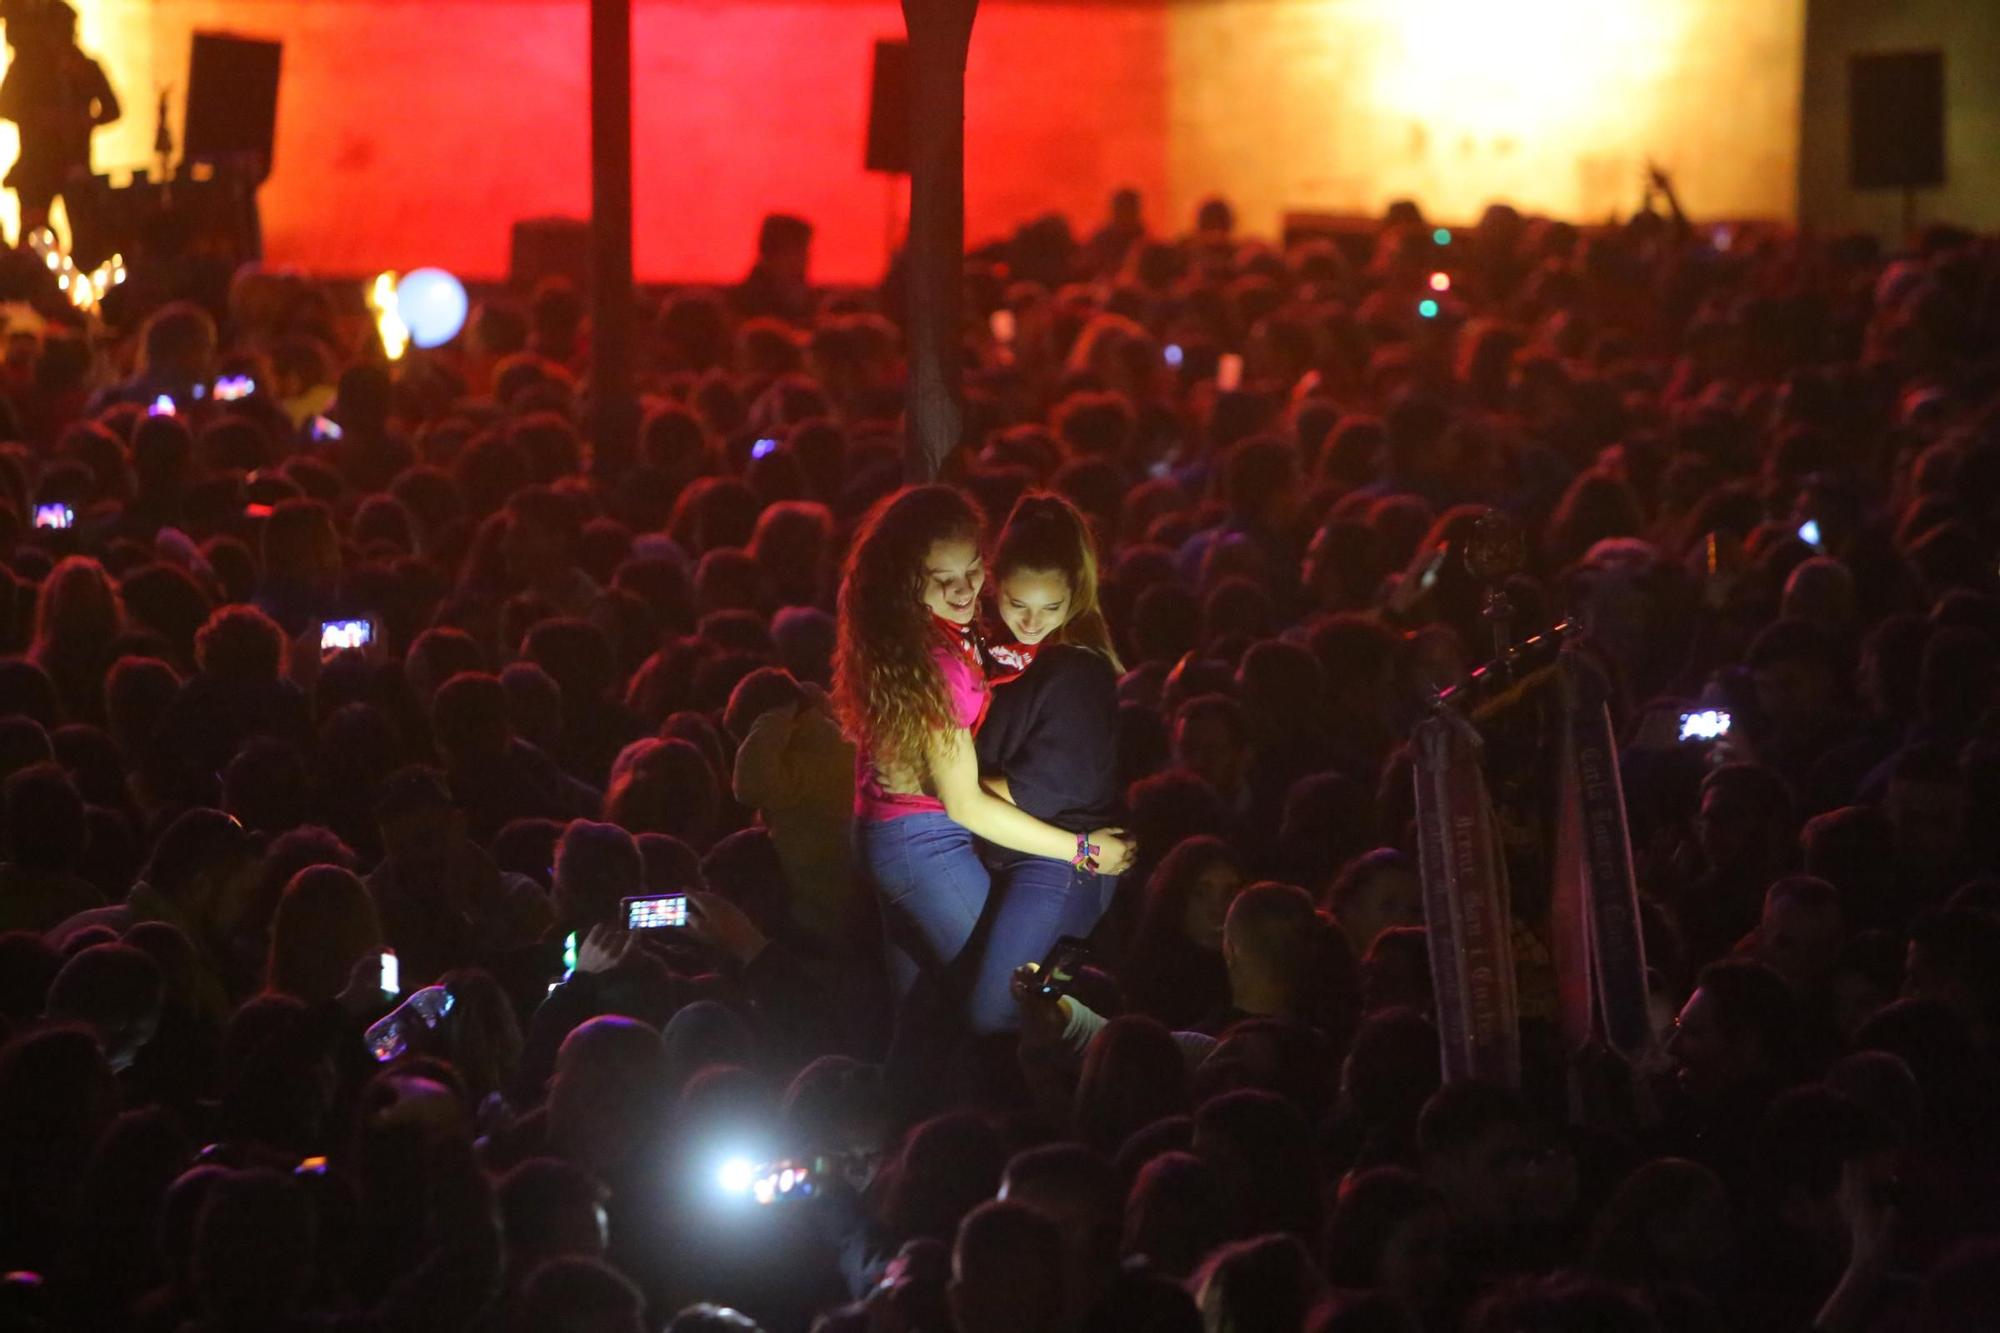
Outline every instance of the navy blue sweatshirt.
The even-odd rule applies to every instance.
[[[1015,805],[1045,822],[1076,833],[1111,824],[1119,807],[1116,731],[1116,672],[1104,657],[1080,646],[1056,644],[1043,648],[1023,675],[996,687],[976,739],[981,772],[1006,776]]]

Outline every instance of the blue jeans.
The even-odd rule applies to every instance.
[[[984,943],[971,984],[967,1013],[973,1029],[980,1034],[1018,1030],[1020,1015],[1011,995],[1010,976],[1022,963],[1041,962],[1057,939],[1065,935],[1088,937],[1110,902],[1117,878],[1076,870],[1070,863],[986,846],[987,862],[991,868],[993,889]]]
[[[906,996],[921,971],[943,976],[964,952],[977,927],[988,896],[991,878],[975,849],[971,833],[940,811],[924,811],[892,819],[856,821],[855,847],[861,866],[873,883],[881,905],[886,941],[886,968],[897,997]]]

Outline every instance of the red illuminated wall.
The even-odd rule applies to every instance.
[[[324,273],[435,263],[477,277],[505,272],[510,223],[523,216],[588,213],[587,8],[582,0],[184,0],[148,7],[155,69],[184,70],[187,33],[212,27],[285,41],[276,169],[262,197],[269,258]],[[888,186],[861,169],[872,42],[901,33],[900,10],[883,3],[638,0],[634,24],[637,265],[642,278],[734,279],[748,265],[758,218],[773,208],[799,212],[817,223],[816,276],[836,282],[878,278],[886,255]],[[1158,200],[1165,177],[1165,9],[1150,5],[1063,5],[986,0],[973,46],[968,97],[968,231],[976,239],[1004,232],[1034,214],[1059,208],[1084,225],[1100,216],[1110,190],[1130,182]]]

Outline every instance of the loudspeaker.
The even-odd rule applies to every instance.
[[[530,292],[544,277],[560,276],[568,279],[580,293],[590,290],[590,228],[587,220],[556,216],[545,216],[518,220],[512,225],[508,283],[519,292]]]
[[[1945,184],[1943,51],[1857,54],[1849,58],[1849,134],[1851,186],[1856,189],[1933,187]]]
[[[906,175],[910,169],[910,119],[909,48],[905,41],[877,40],[874,49],[870,93],[865,163],[865,170]]]
[[[275,125],[282,47],[281,43],[199,31],[193,37],[183,135],[185,160],[253,162],[259,179],[268,174],[273,160]]]

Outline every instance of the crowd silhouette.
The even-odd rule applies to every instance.
[[[1090,234],[1047,217],[967,256],[967,441],[934,487],[903,486],[901,274],[872,291],[812,287],[808,223],[774,216],[744,285],[661,293],[636,350],[646,410],[632,466],[609,470],[585,438],[592,342],[580,294],[560,279],[478,300],[462,338],[392,364],[333,285],[252,267],[202,304],[136,272],[108,328],[85,328],[34,263],[0,263],[0,808],[0,1328],[208,1333],[299,1330],[1357,1333],[1978,1330],[2000,1318],[2000,243],[1939,226],[1904,247],[1653,212],[1590,228],[1498,207],[1452,231],[1405,203],[1353,232],[1272,244],[1211,200],[1188,235],[1159,235],[1129,191]],[[1442,1080],[1406,737],[1496,646],[1468,543],[1490,509],[1527,535],[1525,564],[1499,579],[1518,635],[1567,619],[1610,680],[1658,1043],[1635,1063],[1528,1040],[1521,1088]],[[1536,888],[1515,885],[1525,1024],[1551,1026],[1532,1006]],[[685,926],[629,931],[625,899],[685,893]],[[1728,734],[1681,737],[1688,712],[1728,712]],[[1494,747],[1502,807],[1534,797]],[[1060,936],[1089,937],[1053,978],[1037,969]]]

